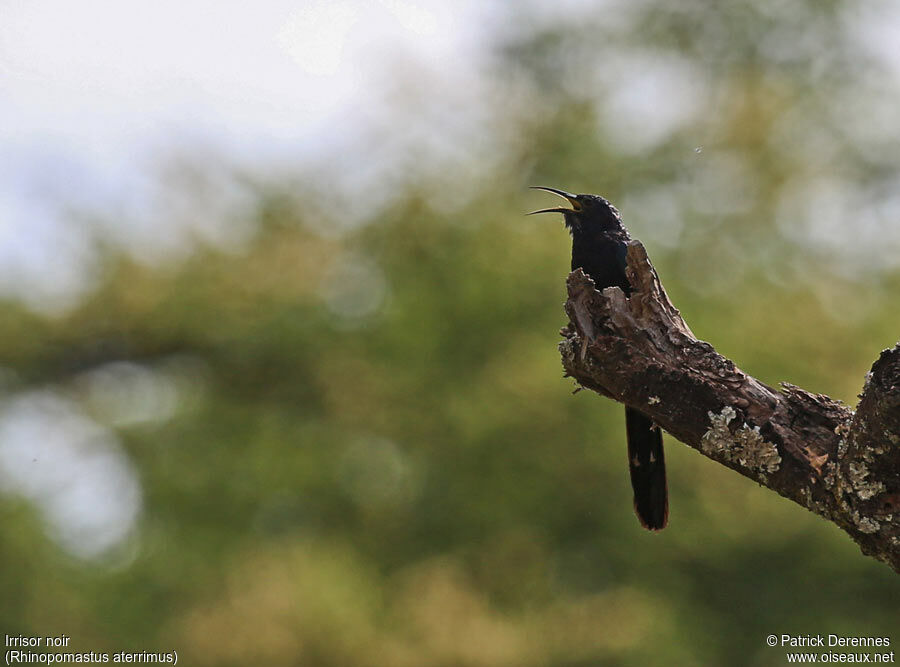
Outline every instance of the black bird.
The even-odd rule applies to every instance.
[[[619,212],[605,198],[590,194],[571,194],[555,188],[535,186],[533,189],[545,190],[562,197],[570,203],[571,209],[562,207],[541,209],[530,214],[554,212],[562,213],[573,240],[571,266],[572,271],[580,268],[593,280],[598,291],[610,287],[620,287],[627,297],[633,292],[626,274],[626,244],[630,237],[622,222]],[[630,473],[634,496],[634,508],[640,522],[648,530],[660,530],[666,526],[668,517],[667,484],[661,431],[651,419],[635,408],[626,405],[626,428]]]

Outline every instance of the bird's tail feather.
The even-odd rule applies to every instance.
[[[668,517],[667,484],[661,431],[645,414],[626,406],[626,427],[630,475],[634,494],[634,507],[640,523],[649,530],[661,530],[666,526]]]

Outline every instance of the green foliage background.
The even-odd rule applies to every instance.
[[[0,345],[6,403],[39,389],[66,398],[116,435],[139,478],[144,504],[132,538],[102,559],[80,561],[57,546],[34,505],[8,492],[0,505],[0,624],[8,634],[68,633],[83,650],[175,650],[186,665],[782,665],[783,651],[764,646],[770,632],[886,636],[898,641],[900,582],[888,568],[863,556],[835,527],[668,439],[671,523],[660,535],[641,531],[631,511],[620,407],[564,381],[556,350],[570,246],[559,220],[522,217],[548,202],[529,183],[604,194],[618,205],[633,235],[644,241],[675,303],[698,335],[765,382],[788,381],[853,403],[870,363],[899,335],[896,296],[900,272],[872,239],[898,224],[888,213],[839,217],[830,245],[820,243],[822,219],[789,203],[816,204],[807,184],[825,183],[870,203],[885,198],[898,173],[897,138],[881,120],[900,100],[877,61],[849,37],[856,16],[877,7],[855,3],[635,2],[561,17],[521,5],[497,39],[488,68],[493,83],[477,133],[484,150],[439,164],[415,141],[378,184],[391,193],[368,211],[365,188],[336,191],[314,168],[267,179],[235,171],[234,183],[252,196],[250,239],[227,251],[195,239],[188,255],[148,263],[126,252],[82,221],[106,251],[95,291],[63,317],[38,316],[16,303],[2,304]],[[616,117],[616,76],[663,63],[686,69],[696,81],[692,110],[652,142]],[[90,390],[91,373],[122,360],[140,365],[174,388],[178,403],[164,418],[122,424]],[[459,110],[423,107],[413,79],[397,83],[392,132],[403,134],[405,119],[417,118],[439,137]],[[351,171],[372,156],[335,156]],[[214,167],[187,154],[196,178]]]

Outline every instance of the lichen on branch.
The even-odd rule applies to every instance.
[[[780,392],[748,375],[708,344],[696,338],[668,297],[640,241],[628,243],[628,277],[634,291],[628,297],[616,286],[599,291],[580,268],[568,275],[566,312],[570,318],[559,347],[566,373],[584,387],[641,410],[672,435],[701,453],[837,524],[861,546],[863,552],[885,562],[900,573],[900,344],[882,353],[869,372],[856,412],[830,398],[783,382]]]

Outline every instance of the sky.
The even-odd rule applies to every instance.
[[[179,245],[179,203],[160,189],[160,175],[171,158],[189,148],[262,173],[323,159],[338,146],[347,150],[378,117],[391,73],[404,63],[450,71],[462,90],[475,90],[484,30],[490,25],[488,3],[390,0],[293,2],[277,0],[256,3],[159,0],[153,3],[108,0],[74,3],[63,0],[13,0],[0,6],[0,294],[25,300],[30,307],[52,315],[70,309],[91,285],[92,246],[73,212],[116,217],[106,232],[127,246],[156,248],[158,256],[176,252]],[[213,183],[211,188],[227,193],[219,212],[242,210],[240,190]],[[214,242],[233,243],[234,227],[205,229]]]
[[[483,138],[504,141],[502,123],[489,116],[498,96],[510,91],[485,65],[509,20],[506,3],[426,0],[270,0],[254,3],[209,0],[138,2],[124,0],[6,0],[0,7],[0,296],[23,300],[30,308],[52,316],[70,310],[95,283],[96,247],[86,228],[150,261],[187,252],[190,232],[215,245],[238,246],[253,231],[240,223],[253,198],[236,183],[231,166],[263,176],[307,172],[345,189],[344,224],[352,225],[366,214],[353,208],[361,200],[375,210],[390,191],[386,185],[391,171],[431,168],[444,179],[455,178],[479,164],[489,168],[498,151]],[[606,65],[600,87],[609,139],[623,151],[639,152],[667,137],[674,127],[695,117],[704,94],[704,76],[677,59],[633,54]],[[865,5],[848,20],[848,33],[874,58],[900,75],[900,11]],[[535,17],[576,20],[587,0],[522,3],[520,11]],[[842,243],[839,214],[831,232],[818,212],[785,207],[788,217],[814,221],[813,242]],[[862,210],[874,200],[866,194],[861,203],[829,186],[836,203],[825,211]],[[203,184],[178,177],[177,159],[203,160]],[[884,122],[848,123],[859,132],[893,126],[894,98],[889,97]],[[877,237],[896,208],[893,199],[871,215]],[[627,22],[628,2],[605,0],[604,15]],[[457,197],[466,187],[448,187]],[[199,201],[205,215],[193,215]],[[428,165],[414,156],[429,154]],[[804,192],[793,199],[811,201]]]

